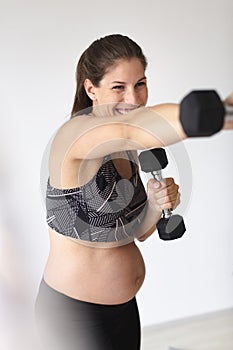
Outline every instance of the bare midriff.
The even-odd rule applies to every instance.
[[[44,274],[45,281],[49,286],[62,293],[70,297],[87,302],[109,305],[120,304],[128,301],[134,297],[140,288],[144,280],[145,274],[145,265],[141,254],[136,244],[133,242],[116,247],[108,248],[97,248],[85,246],[58,233],[49,228],[50,242],[50,251]]]
[[[49,286],[62,293],[73,298],[84,301],[101,304],[108,304],[112,305],[126,302],[133,298],[140,288],[144,280],[145,274],[145,265],[141,254],[136,244],[132,241],[124,245],[120,242],[113,242],[116,244],[105,245],[109,248],[104,248],[99,246],[98,242],[94,243],[90,246],[79,240],[69,238],[53,230],[49,226],[50,246],[50,250],[44,274],[44,280]],[[79,186],[87,182],[95,175],[103,160],[98,159],[90,162],[86,161],[82,166],[82,172],[79,171],[81,162],[63,162],[63,170],[62,177],[64,181],[61,188],[70,188]],[[123,153],[120,160],[116,156],[113,160],[115,166],[123,178],[128,179],[132,176],[132,169],[129,161],[124,161],[123,157],[128,157]],[[57,172],[53,170],[50,174],[50,179],[54,187],[59,186],[59,180],[56,180]],[[77,179],[77,173],[81,173],[87,177]]]

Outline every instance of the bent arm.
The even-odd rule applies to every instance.
[[[141,242],[145,241],[145,240],[153,234],[156,230],[156,225],[162,215],[162,212],[156,212],[154,208],[153,209],[149,207],[147,209],[146,215],[144,219],[140,225],[138,227],[135,233],[135,236],[139,238],[136,239]]]
[[[61,127],[56,135],[52,146],[54,150],[64,157],[68,157],[71,159],[88,159],[99,158],[111,153],[128,150],[139,150],[162,147],[178,142],[186,138],[179,119],[179,105],[175,104],[161,104],[151,107],[141,107],[121,116],[79,116],[70,120]]]

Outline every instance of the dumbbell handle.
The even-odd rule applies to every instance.
[[[154,179],[158,180],[156,181],[161,181],[163,179],[162,175],[162,171],[160,170],[156,171],[151,172],[152,175]],[[172,215],[172,209],[164,209],[163,211],[162,209],[163,215],[163,217],[167,219],[171,217]]]

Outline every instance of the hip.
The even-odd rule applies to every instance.
[[[140,343],[140,322],[137,304],[135,297],[128,302],[117,305],[103,305],[86,302],[71,298],[53,289],[42,279],[35,306],[35,312],[37,325],[42,342],[47,345],[46,349],[73,349],[96,349],[100,350],[109,349],[117,349],[121,350],[126,349],[139,349]]]

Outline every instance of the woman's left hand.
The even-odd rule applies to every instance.
[[[224,120],[224,124],[223,129],[226,130],[233,130],[233,122],[232,118],[225,118]],[[233,104],[233,92],[230,93],[232,94],[230,94],[226,97],[224,101],[223,101],[226,107],[229,106],[232,108]]]
[[[173,178],[165,178],[160,181],[160,182],[154,179],[150,179],[147,184],[147,188],[148,204],[150,208],[160,212],[165,209],[172,209],[174,210],[180,203],[180,199],[179,186],[175,183]]]
[[[232,90],[231,94],[230,94],[225,98],[224,103],[224,104],[228,105],[233,106],[233,92]]]
[[[143,222],[138,229],[138,233],[139,241],[145,241],[148,237],[152,235],[156,228],[157,223],[160,219],[162,214],[162,210],[167,209],[175,209],[178,205],[180,203],[180,199],[179,186],[175,183],[173,178],[164,178],[159,182],[154,179],[150,179],[147,183],[147,200],[148,204],[146,217],[145,217]]]

